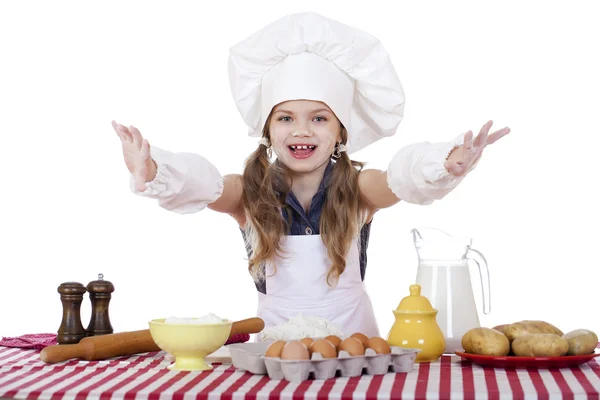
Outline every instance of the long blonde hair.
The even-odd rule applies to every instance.
[[[265,279],[263,264],[277,256],[285,256],[281,253],[280,242],[281,237],[289,233],[289,222],[282,217],[281,209],[286,207],[285,200],[290,190],[291,174],[289,169],[278,160],[271,163],[266,146],[260,145],[246,160],[243,176],[243,204],[246,217],[246,225],[244,231],[247,247],[253,252],[249,258],[249,270],[255,280]],[[320,220],[320,234],[332,263],[327,276],[327,284],[333,277],[336,281],[344,271],[346,264],[345,259],[353,239],[362,227],[364,206],[360,198],[358,183],[358,176],[365,163],[350,160],[346,152],[341,152],[341,157],[335,160]],[[270,114],[263,129],[263,137],[269,139]],[[341,137],[343,145],[347,143],[347,130],[342,126]]]

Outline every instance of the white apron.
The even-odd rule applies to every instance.
[[[276,269],[275,274],[271,263],[266,264],[266,295],[259,292],[258,310],[257,315],[264,320],[266,327],[282,324],[299,314],[321,317],[338,325],[345,335],[361,332],[369,337],[380,336],[371,301],[361,280],[358,242],[355,238],[347,256],[346,267],[335,286],[335,280],[331,279],[333,286],[327,284],[326,279],[330,264],[326,248],[319,235],[289,235],[281,239],[282,256],[276,258]]]

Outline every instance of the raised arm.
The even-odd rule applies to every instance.
[[[187,214],[201,211],[207,207],[215,211],[230,214],[238,220],[242,212],[242,185],[241,175],[228,175],[222,176],[214,165],[201,155],[190,153],[174,153],[152,146],[148,142],[135,127],[126,127],[113,122],[113,127],[120,138],[122,143],[125,162],[131,174],[130,186],[133,192],[141,196],[156,199],[161,207],[180,214]]]
[[[402,200],[409,203],[427,205],[444,197],[455,188],[478,163],[484,148],[488,145],[492,144],[510,132],[508,126],[488,135],[493,121],[489,121],[482,128],[475,140],[471,131],[459,136],[450,142],[436,143],[423,142],[411,144],[400,149],[392,159],[386,171],[371,169],[362,171],[359,177],[359,187],[362,198],[375,210],[389,207]]]

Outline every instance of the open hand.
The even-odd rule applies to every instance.
[[[465,135],[463,145],[454,149],[444,163],[444,167],[453,175],[457,177],[465,175],[480,158],[485,147],[494,143],[510,132],[510,128],[506,127],[487,135],[493,123],[492,121],[488,121],[481,129],[477,136],[473,141],[473,131],[468,131]]]
[[[138,129],[132,126],[128,128],[113,121],[112,125],[115,131],[121,140],[122,144],[123,154],[126,166],[135,179],[135,186],[137,190],[142,191],[146,190],[145,183],[152,180],[156,174],[156,165],[150,156],[150,146],[147,140],[142,137]]]

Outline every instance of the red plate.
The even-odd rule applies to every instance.
[[[455,353],[459,356],[478,365],[502,368],[562,368],[575,366],[583,364],[591,360],[596,357],[600,356],[600,352],[597,348],[595,353],[583,355],[552,357],[530,357],[508,356],[503,357],[480,355],[456,351]]]

